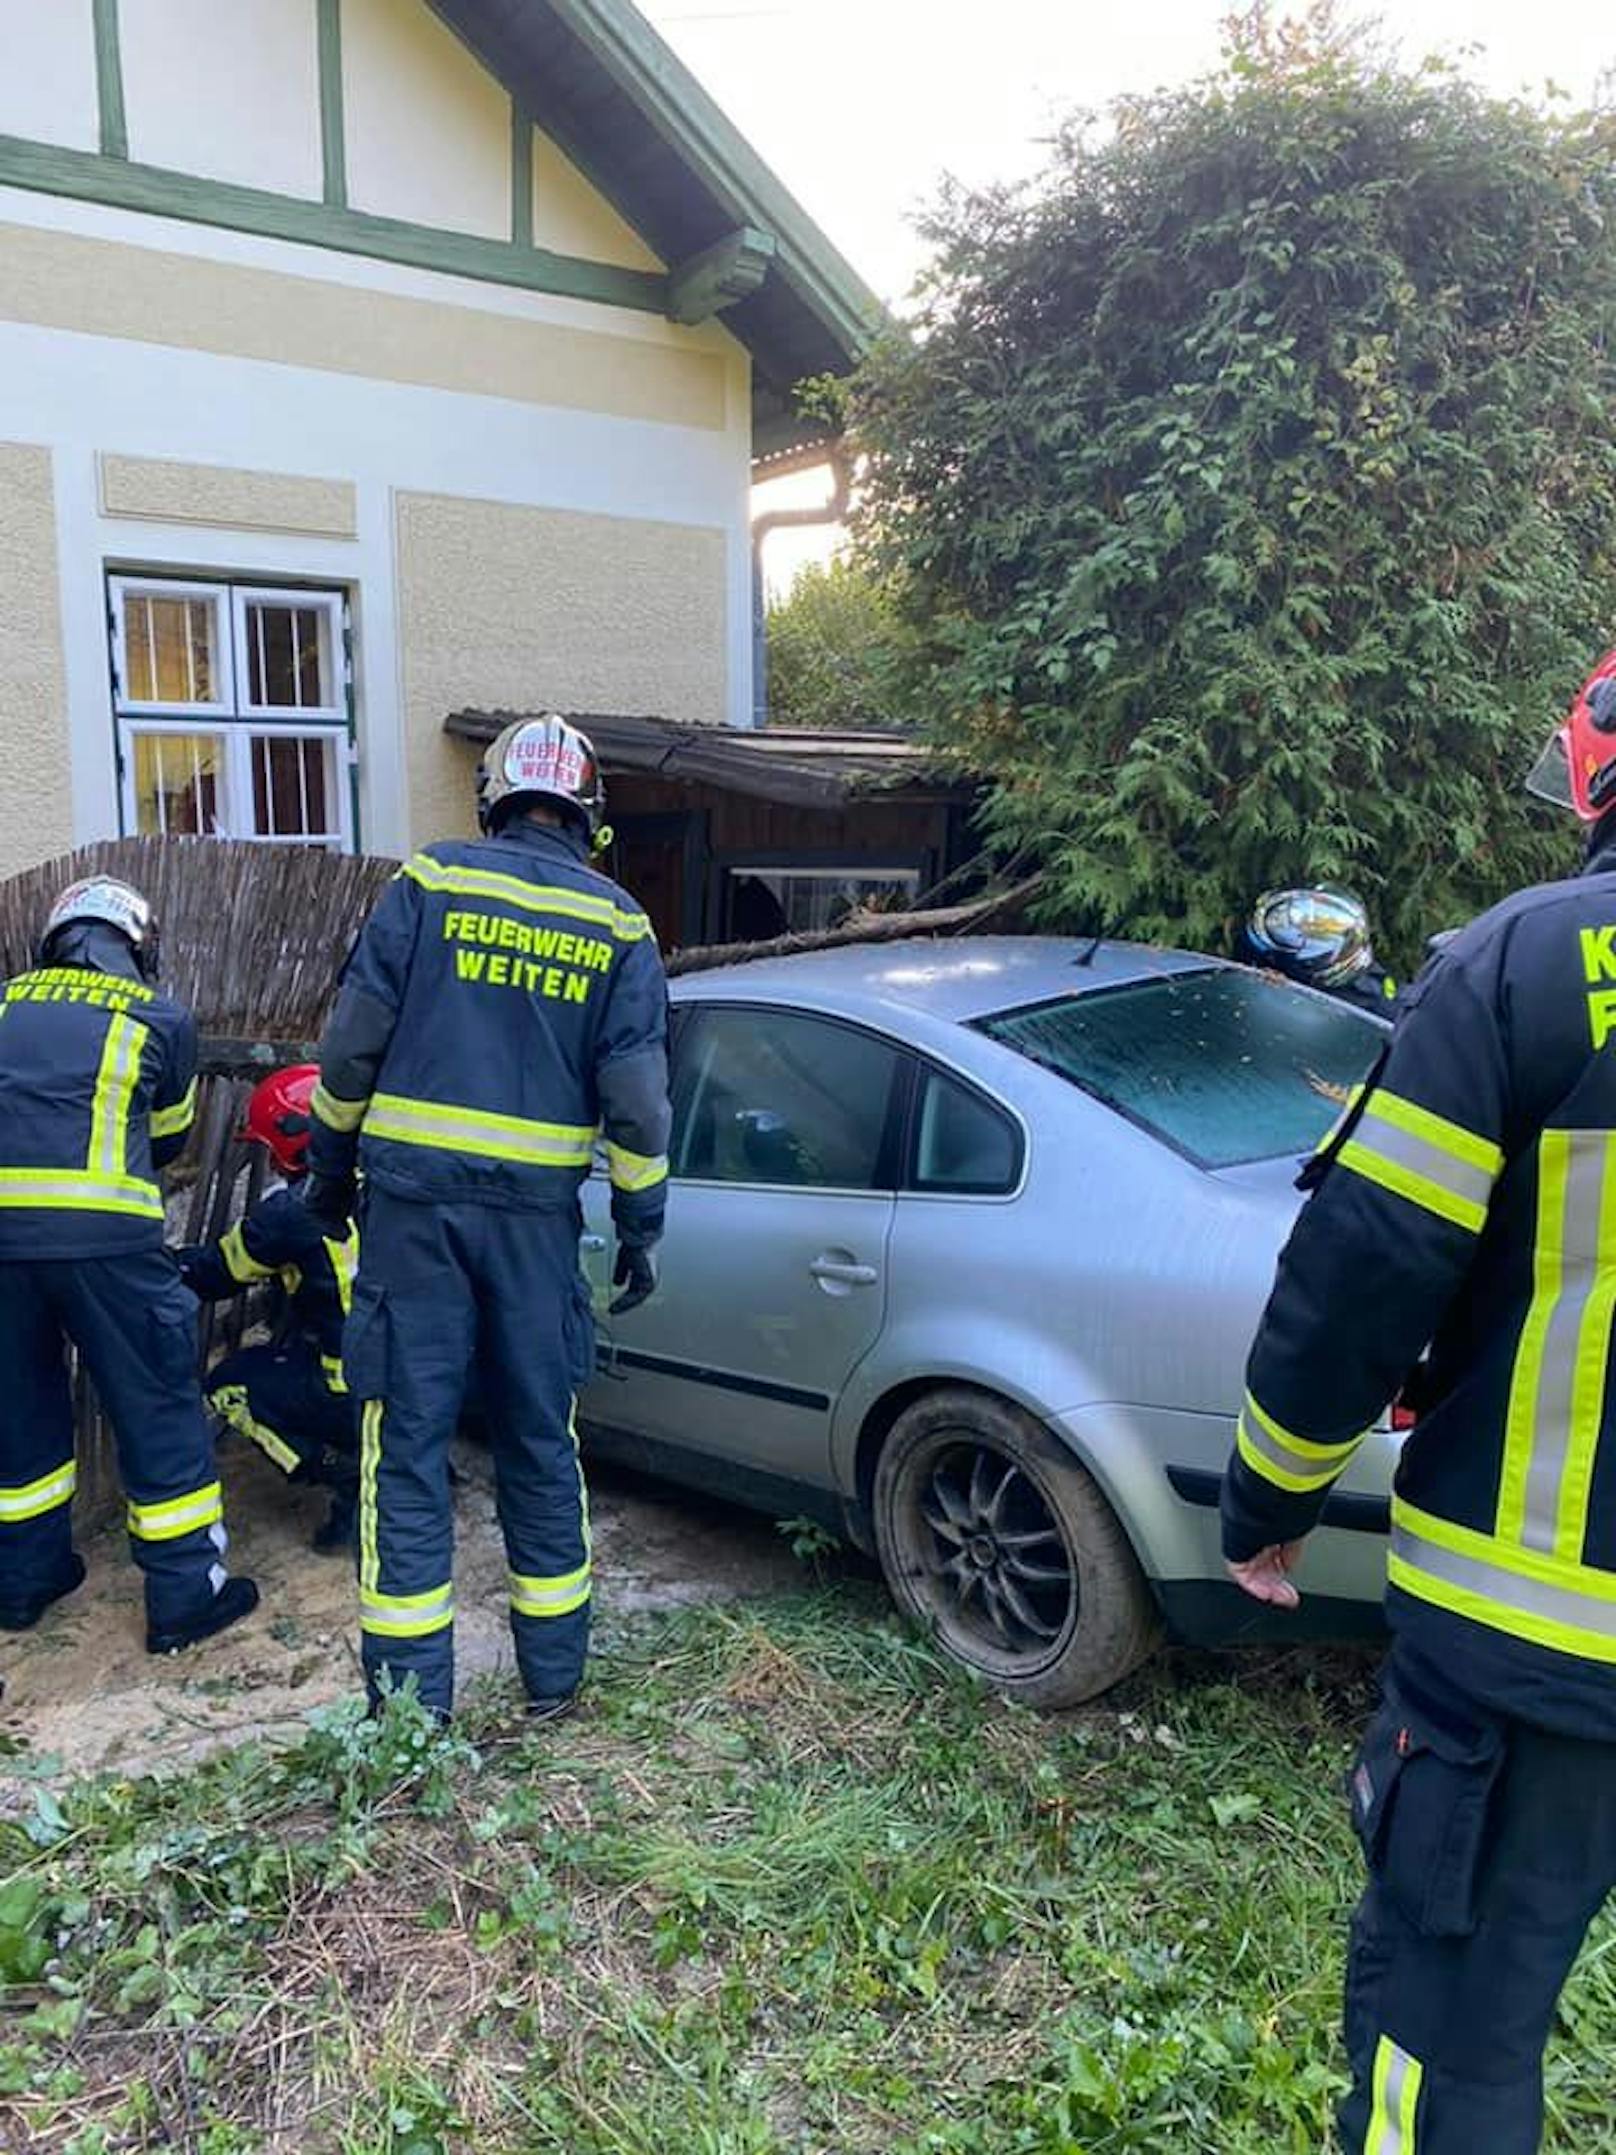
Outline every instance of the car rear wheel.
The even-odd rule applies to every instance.
[[[985,1393],[950,1387],[927,1395],[899,1415],[881,1451],[872,1494],[878,1553],[889,1589],[901,1608],[925,1624],[948,1653],[1024,1704],[1046,1708],[1076,1705],[1115,1684],[1149,1653],[1158,1631],[1154,1601],[1126,1535],[1092,1476],[1046,1428],[1020,1410]]]

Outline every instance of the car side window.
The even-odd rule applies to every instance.
[[[920,1074],[910,1186],[917,1191],[960,1194],[1005,1194],[1014,1189],[1020,1174],[1021,1138],[1012,1120],[978,1093],[930,1066]]]
[[[883,1187],[883,1157],[899,1060],[897,1048],[855,1028],[827,1019],[775,1009],[713,1006],[701,1011],[681,1035],[676,1072],[671,1170],[676,1179],[861,1190]]]

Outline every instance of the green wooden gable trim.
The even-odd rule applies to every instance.
[[[760,227],[775,236],[779,270],[804,292],[852,355],[863,351],[882,317],[880,303],[648,22],[628,0],[543,0],[543,7],[572,31],[613,79],[647,114],[737,225]]]
[[[666,315],[670,280],[661,273],[616,267],[542,249],[419,226],[323,202],[314,202],[76,150],[0,135],[0,183],[334,250],[517,288]]]
[[[517,247],[531,248],[534,240],[534,167],[533,120],[517,99],[512,99],[511,185],[512,193],[511,239]]]
[[[668,310],[673,321],[688,324],[700,323],[758,289],[775,257],[776,249],[772,235],[747,226],[729,234],[680,265],[671,275]]]
[[[318,65],[324,202],[334,207],[345,207],[347,203],[344,90],[342,64],[341,0],[318,0]]]
[[[103,155],[113,158],[127,158],[128,143],[120,42],[118,0],[94,0],[93,29],[99,111],[100,144]]]

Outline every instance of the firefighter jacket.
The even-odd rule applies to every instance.
[[[1388,1613],[1398,1635],[1448,1682],[1504,1713],[1567,1733],[1616,1740],[1616,1111],[1616,823],[1577,880],[1523,891],[1462,931],[1407,992],[1388,1054],[1325,1148],[1313,1192],[1288,1242],[1248,1368],[1249,1390],[1223,1492],[1224,1554],[1237,1561],[1308,1532],[1356,1447],[1432,1342],[1421,1416],[1402,1449],[1392,1505]]]
[[[102,1257],[152,1249],[164,1242],[164,1210],[156,1172],[182,1150],[195,1115],[197,1045],[191,1014],[137,978],[120,939],[107,934],[96,941],[97,967],[58,963],[16,976],[0,988],[0,1260]]]
[[[335,1392],[345,1391],[341,1360],[343,1327],[351,1301],[358,1259],[358,1233],[351,1221],[341,1235],[307,1209],[298,1190],[287,1186],[268,1195],[213,1245],[181,1251],[181,1266],[187,1283],[202,1301],[220,1301],[270,1279],[280,1282],[295,1330],[317,1356],[328,1387]]]
[[[352,953],[322,1048],[322,1074],[312,1102],[311,1166],[323,1178],[351,1172],[356,1148],[367,1181],[404,1199],[550,1209],[574,1204],[603,1136],[619,1235],[642,1246],[661,1234],[668,1166],[667,999],[662,964],[648,920],[616,886],[589,865],[571,834],[518,821],[492,840],[437,843],[407,861],[384,893]]]

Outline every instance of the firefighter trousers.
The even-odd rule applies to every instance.
[[[131,1551],[144,1576],[147,1617],[155,1628],[184,1626],[206,1612],[225,1577],[222,1500],[197,1372],[197,1304],[165,1250],[157,1248],[113,1257],[0,1262],[0,1600],[8,1611],[52,1595],[72,1569],[71,1502],[75,1485],[73,1412],[66,1356],[68,1340],[77,1348],[113,1428],[126,1498]]]
[[[1371,1872],[1351,1929],[1344,2024],[1354,2084],[1340,2114],[1341,2146],[1353,2155],[1536,2155],[1542,2127],[1542,2056],[1558,1996],[1589,1925],[1616,1880],[1616,1744],[1579,1740],[1490,1716],[1449,1692],[1429,1711],[1433,1688],[1401,1683],[1397,1649],[1384,1676],[1385,1701],[1367,1731],[1352,1777],[1353,1808]]]
[[[582,1678],[589,1628],[590,1562],[587,1504],[573,1418],[575,1394],[593,1364],[593,1331],[588,1298],[578,1267],[578,1210],[518,1210],[493,1205],[416,1203],[372,1188],[362,1224],[361,1263],[344,1340],[344,1372],[361,1414],[359,1573],[363,1662],[371,1696],[413,1678],[428,1709],[447,1715],[453,1698],[453,1523],[448,1451],[474,1363],[488,1430],[509,1573],[510,1615],[518,1669],[530,1697],[570,1696]]]
[[[249,1438],[282,1472],[301,1481],[352,1481],[354,1465],[342,1472],[343,1463],[357,1460],[357,1416],[349,1395],[332,1390],[316,1351],[300,1339],[281,1345],[262,1344],[245,1347],[223,1357],[210,1371],[206,1381],[206,1401],[224,1424]]]

